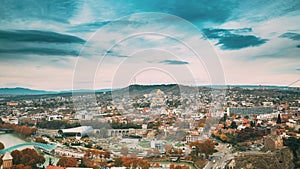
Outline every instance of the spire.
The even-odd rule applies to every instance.
[[[3,161],[8,160],[12,160],[13,158],[9,152],[7,150],[6,153],[4,155],[2,159]]]

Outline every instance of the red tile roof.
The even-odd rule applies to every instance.
[[[46,167],[46,169],[64,169],[64,167],[53,166],[50,166]]]

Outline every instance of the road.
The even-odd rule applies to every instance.
[[[228,160],[234,158],[234,156],[235,155],[231,154],[231,150],[228,147],[227,149],[227,144],[221,143],[219,143],[219,144],[216,148],[218,151],[211,156],[211,161],[210,159],[204,168],[205,169],[221,169],[225,168],[226,164]]]

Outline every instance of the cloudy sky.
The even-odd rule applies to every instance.
[[[145,84],[166,83],[178,83],[190,85],[225,84],[278,85],[285,85],[300,86],[300,21],[300,1],[294,0],[276,0],[262,1],[258,0],[232,1],[220,0],[216,1],[202,0],[181,1],[139,0],[130,1],[114,0],[109,1],[93,0],[53,0],[49,1],[27,0],[0,0],[0,87],[25,87],[34,89],[57,90],[67,90],[71,89],[123,87],[133,83]]]

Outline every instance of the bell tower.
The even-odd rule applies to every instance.
[[[4,155],[2,159],[3,163],[2,165],[2,169],[10,169],[12,166],[12,162],[13,158],[9,152],[7,151]]]

